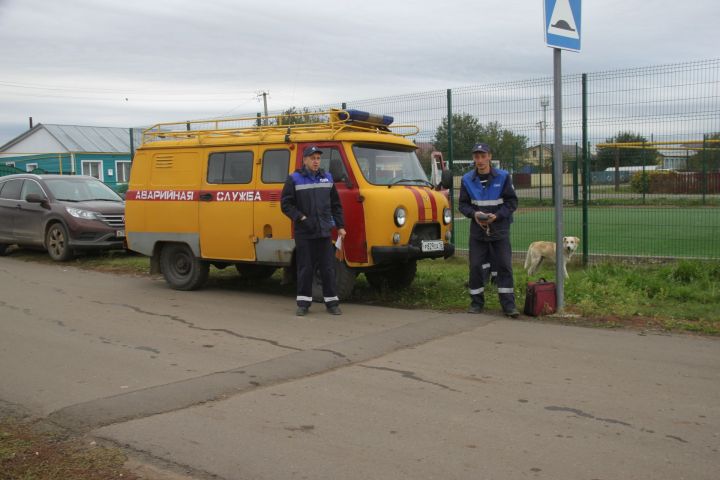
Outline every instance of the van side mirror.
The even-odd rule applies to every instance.
[[[451,189],[453,186],[453,175],[451,171],[446,169],[442,171],[441,175],[441,179],[440,186],[444,189]]]

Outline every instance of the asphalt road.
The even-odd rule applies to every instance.
[[[160,279],[83,271],[64,265],[26,262],[0,257],[0,401],[21,406],[33,415],[77,432],[122,446],[135,457],[196,479],[503,479],[526,478],[571,479],[717,479],[720,467],[720,340],[713,338],[579,328],[497,317],[400,310],[353,304],[342,305],[346,315],[333,318],[316,305],[308,317],[295,318],[292,298],[244,292],[239,288],[212,288],[196,292],[173,292]]]

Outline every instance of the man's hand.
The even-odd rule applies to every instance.
[[[491,213],[486,213],[481,211],[477,211],[474,215],[474,220],[480,225],[484,226],[494,222],[496,219],[496,215]]]
[[[345,237],[346,235],[346,230],[344,228],[340,228],[337,230],[338,236],[339,237]]]

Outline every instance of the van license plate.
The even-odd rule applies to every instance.
[[[421,241],[421,249],[423,252],[427,252],[444,251],[444,246],[443,241],[439,240],[435,241]]]
[[[125,236],[125,230],[117,230],[116,233],[116,238],[124,238]]]

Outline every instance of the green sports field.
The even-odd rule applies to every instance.
[[[590,255],[597,254],[661,257],[703,258],[720,258],[720,209],[711,207],[625,207],[621,206],[595,207],[588,209],[588,238],[581,239],[588,245]],[[525,208],[521,207],[515,214],[511,237],[514,251],[525,251],[530,243],[537,240],[554,240],[554,208]],[[582,218],[582,208],[564,208],[563,218],[565,235],[583,237]],[[456,216],[455,227],[455,244],[459,250],[467,249],[469,220]]]

